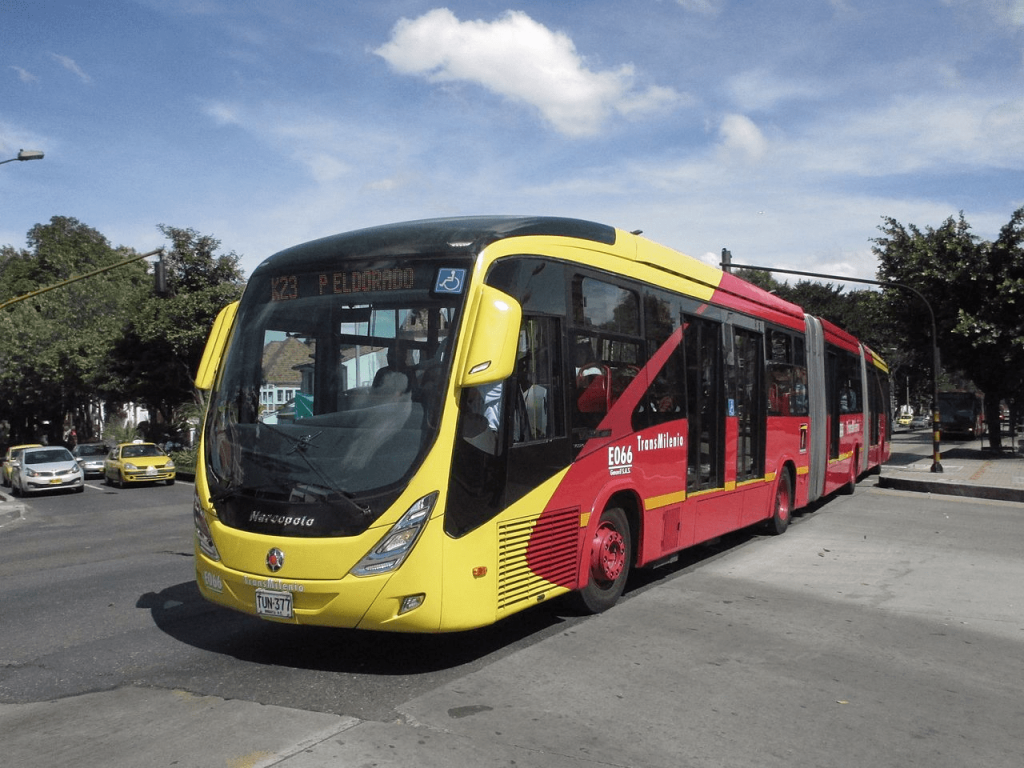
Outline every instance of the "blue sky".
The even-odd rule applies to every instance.
[[[8,0],[0,5],[0,160],[23,148],[44,150],[46,159],[0,166],[0,244],[25,248],[28,229],[57,215],[76,217],[118,244],[144,251],[166,244],[156,225],[194,228],[239,254],[247,274],[270,253],[299,242],[364,226],[438,216],[503,213],[575,216],[627,229],[714,263],[725,246],[738,262],[866,277],[875,273],[871,244],[885,215],[924,227],[963,212],[977,235],[992,239],[1024,200],[1024,0],[613,0],[468,2],[268,0]]]

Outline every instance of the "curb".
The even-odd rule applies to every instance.
[[[1024,489],[1016,489],[976,485],[958,484],[947,482],[935,481],[913,480],[880,476],[878,480],[878,487],[896,490],[923,492],[947,495],[1005,501],[1024,502]]]
[[[20,502],[16,502],[12,497],[4,493],[0,492],[0,529],[11,523],[24,518],[24,504]]]

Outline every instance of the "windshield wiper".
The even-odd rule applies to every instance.
[[[339,499],[346,502],[349,508],[367,517],[372,514],[371,508],[355,503],[353,494],[341,488],[311,460],[306,451],[311,447],[316,447],[313,442],[323,433],[323,429],[313,434],[304,434],[297,437],[275,425],[261,422],[259,426],[265,427],[292,442],[292,447],[285,455],[297,454],[322,483],[324,488],[328,493],[322,493],[316,487],[305,484],[296,484],[290,495],[290,499],[306,503],[332,503]]]

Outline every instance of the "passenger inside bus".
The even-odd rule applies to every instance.
[[[840,409],[842,414],[855,413],[857,410],[857,396],[855,390],[848,381],[841,390],[840,397]]]
[[[484,387],[469,387],[464,390],[462,403],[463,419],[460,433],[466,441],[487,454],[496,456],[502,382]]]

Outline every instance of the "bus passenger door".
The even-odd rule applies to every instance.
[[[514,385],[510,387],[510,402],[506,410],[511,432],[506,484],[505,505],[509,505],[570,464],[570,448],[566,425],[565,408],[564,375],[561,357],[562,343],[561,323],[556,317],[524,316],[522,326]]]
[[[566,425],[564,388],[561,364],[561,327],[558,318],[524,315],[520,331],[515,372],[508,379],[476,387],[463,388],[461,397],[459,423],[453,454],[445,527],[449,535],[458,537],[484,524],[571,463],[570,448]]]
[[[721,324],[700,318],[689,318],[684,333],[684,341],[687,371],[688,427],[688,442],[687,493],[723,487],[724,442],[725,428],[724,390],[721,371]]]
[[[736,482],[740,483],[764,477],[765,447],[766,440],[763,386],[762,378],[764,371],[764,344],[762,334],[751,330],[732,328],[732,347],[727,363],[728,383],[729,415],[735,417],[737,422],[737,442],[735,450]]]

